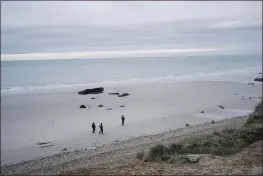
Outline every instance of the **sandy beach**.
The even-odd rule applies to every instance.
[[[156,134],[185,127],[185,124],[195,125],[207,122],[222,120],[228,118],[248,115],[259,101],[262,95],[261,88],[261,84],[250,85],[239,83],[205,81],[201,82],[149,84],[145,85],[113,86],[105,87],[105,91],[103,94],[89,95],[78,95],[76,91],[68,91],[51,93],[28,95],[2,96],[1,114],[2,118],[1,138],[2,148],[1,153],[2,165],[7,164],[13,164],[27,160],[37,159],[55,154],[60,153],[62,149],[67,148],[68,155],[76,157],[83,157],[76,153],[82,153],[93,149],[91,153],[98,150],[98,147],[117,141],[121,141],[139,136]],[[128,92],[131,96],[123,97],[119,97],[107,94],[110,92]],[[42,148],[36,144],[39,142],[50,142],[53,146]],[[99,130],[98,126],[101,121],[104,125],[104,135],[98,135]],[[96,123],[97,127],[95,135],[92,132],[91,125],[92,121]],[[121,126],[121,114],[126,117],[124,126]],[[82,109],[78,108],[82,103],[90,108]],[[137,152],[137,144],[125,143],[135,147]],[[120,147],[122,145],[118,143],[118,145],[110,144],[111,145]],[[224,109],[219,108],[220,105],[224,106]],[[105,152],[109,149],[102,148]],[[98,107],[101,103],[104,107]],[[106,110],[111,107],[113,110]]]
[[[211,134],[215,131],[221,131],[227,128],[241,128],[245,123],[247,119],[247,115],[243,117],[239,117],[222,120],[212,124],[209,122],[186,128],[182,128],[152,135],[143,136],[131,138],[127,140],[107,144],[97,148],[94,150],[90,150],[86,151],[82,150],[71,152],[66,152],[49,157],[19,163],[14,165],[10,165],[2,167],[2,173],[7,175],[12,174],[27,174],[37,175],[41,174],[48,175],[59,174],[62,172],[73,170],[80,168],[112,168],[116,167],[132,165],[139,161],[135,157],[136,152],[147,149],[151,146],[155,145],[159,143],[168,144],[172,142],[178,142],[186,138],[203,135]]]

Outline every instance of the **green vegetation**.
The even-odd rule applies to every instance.
[[[262,99],[261,101],[255,108],[253,113],[251,114],[250,115],[247,121],[246,126],[250,126],[250,127],[256,124],[262,124],[263,120],[262,107]]]
[[[208,154],[219,155],[223,156],[233,154],[239,152],[243,148],[259,140],[263,140],[262,117],[262,100],[255,108],[254,112],[250,115],[244,128],[240,129],[226,129],[220,132],[215,131],[213,134],[200,137],[190,138],[186,140],[179,144],[171,144],[167,146],[159,144],[151,148],[148,152],[142,151],[137,154],[137,158],[146,162],[157,161],[162,161],[177,164],[191,163],[193,161],[189,159],[189,154]]]

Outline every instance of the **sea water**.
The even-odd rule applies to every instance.
[[[254,79],[249,76],[252,72],[254,76],[262,71],[262,55],[211,55],[209,56],[185,56],[163,57],[129,58],[85,59],[46,60],[16,61],[1,61],[1,95],[20,93],[29,93],[45,91],[51,91],[68,90],[73,88],[82,87],[105,86],[115,84],[135,84],[166,81],[193,81],[204,80],[203,78],[210,80],[241,82],[246,82]]]

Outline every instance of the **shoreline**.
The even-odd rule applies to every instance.
[[[215,131],[220,131],[226,128],[241,128],[245,123],[248,117],[249,116],[243,116],[241,117],[235,117],[218,121],[216,121],[214,125],[209,122],[199,124],[194,126],[176,129],[161,133],[150,135],[136,137],[132,137],[128,139],[122,141],[110,143],[99,147],[94,150],[82,151],[64,152],[56,154],[52,156],[45,157],[41,159],[36,159],[27,161],[23,161],[16,164],[7,165],[1,166],[2,173],[5,174],[58,174],[62,171],[77,169],[82,167],[97,168],[103,167],[104,168],[111,168],[115,167],[128,165],[136,161],[135,154],[143,149],[146,149],[156,144],[161,143],[166,144],[173,142],[178,142],[188,137],[200,136],[212,133]]]

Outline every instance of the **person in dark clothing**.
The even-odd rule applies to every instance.
[[[93,134],[95,132],[96,126],[94,122],[92,124]]]
[[[125,119],[123,115],[122,115],[121,119],[122,121],[122,125],[124,125],[124,121]]]
[[[99,127],[100,127],[100,131],[99,134],[102,133],[103,135],[103,127],[102,122]]]

